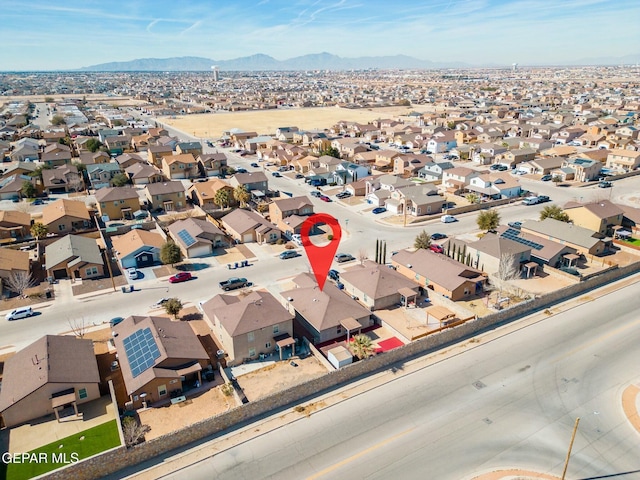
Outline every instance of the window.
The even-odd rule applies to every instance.
[[[101,208],[105,208],[106,207],[106,203],[102,202],[101,203]]]
[[[250,348],[249,351],[249,357],[255,357],[256,353],[256,352],[255,348]]]
[[[167,394],[166,385],[163,385],[158,387],[158,393],[160,397],[161,397]]]
[[[83,388],[78,390],[78,395],[79,399],[84,399],[88,397],[87,391],[86,388]]]
[[[248,332],[247,337],[247,339],[249,342],[253,342],[255,340],[255,336],[254,332]]]
[[[271,342],[267,342],[265,345],[265,348],[269,349],[270,347],[271,349]]]
[[[66,228],[67,227],[63,224],[62,224],[58,225],[59,232],[60,231],[64,231]]]
[[[117,200],[113,202],[114,206],[118,206],[119,202]]]
[[[341,326],[337,326],[336,331],[337,334],[341,334],[342,333],[342,329]]]
[[[87,276],[97,275],[98,274],[98,270],[97,267],[90,267],[85,270]]]
[[[273,328],[273,334],[278,334],[279,332],[279,325],[274,325]]]

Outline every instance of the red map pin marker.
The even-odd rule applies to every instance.
[[[330,215],[322,213],[312,215],[302,224],[300,235],[306,253],[311,265],[319,288],[323,290],[329,270],[341,238],[341,229],[337,219]],[[322,246],[315,246],[311,241],[309,237],[309,233],[314,226],[322,223],[328,225],[331,229],[333,236],[329,244]]]

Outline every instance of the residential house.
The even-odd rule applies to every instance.
[[[186,385],[202,384],[201,372],[210,365],[210,358],[188,322],[177,322],[165,317],[147,316],[130,316],[113,328],[115,347],[118,353],[118,359],[127,394],[134,410],[152,403],[175,397],[175,392],[186,390]]]
[[[370,169],[366,166],[348,162],[343,162],[337,165],[333,173],[333,181],[339,185],[344,185],[365,177],[370,176]]]
[[[390,197],[385,200],[385,208],[390,211],[396,214],[407,214],[416,217],[441,213],[447,203],[445,199],[438,194],[436,187],[430,184],[420,184],[408,186],[404,188],[395,190],[390,193]]]
[[[505,263],[513,263],[518,266],[519,270],[531,260],[531,253],[532,249],[530,242],[524,241],[519,238],[510,235],[504,236],[488,233],[477,241],[466,243],[466,251],[470,258],[472,266],[480,269],[488,274],[498,274],[501,268],[501,261],[504,269]]]
[[[148,267],[161,262],[160,255],[161,249],[165,242],[165,238],[159,233],[142,229],[132,229],[126,234],[111,237],[113,249],[123,269]]]
[[[282,232],[263,217],[257,213],[253,211],[241,209],[236,209],[221,218],[221,225],[230,237],[237,243],[247,243],[251,242],[266,243],[274,243],[281,238]]]
[[[419,287],[417,283],[385,265],[382,265],[368,261],[361,265],[355,266],[340,274],[340,281],[344,286],[344,292],[355,297],[372,311],[393,307],[400,304],[405,305],[408,299],[419,295]]]
[[[602,200],[584,204],[571,202],[564,206],[564,210],[571,220],[573,224],[593,231],[603,235],[613,235],[612,227],[622,225],[624,214],[623,209],[608,200]]]
[[[42,212],[42,222],[48,229],[49,233],[54,233],[63,234],[85,230],[92,227],[92,222],[87,208],[85,202],[65,199],[59,199],[44,206]]]
[[[563,222],[551,218],[547,218],[541,221],[526,220],[521,227],[522,232],[551,240],[573,248],[578,252],[585,255],[601,255],[607,252],[611,240],[604,237],[601,234],[587,228]]]
[[[495,156],[495,163],[499,163],[507,166],[511,168],[518,166],[523,162],[531,161],[535,159],[537,152],[535,149],[530,148],[526,149],[520,149],[510,150]]]
[[[113,154],[119,155],[123,153],[130,148],[131,141],[131,137],[128,135],[119,135],[115,136],[111,136],[107,137],[103,143],[110,153]]]
[[[162,170],[165,177],[172,180],[185,179],[198,177],[200,173],[197,162],[191,153],[189,153],[162,157]]]
[[[283,198],[275,200],[269,204],[269,217],[272,223],[274,223],[279,230],[288,235],[299,233],[302,225],[307,218],[314,213],[314,208],[312,203],[307,196],[298,196],[300,197]]]
[[[76,235],[67,235],[45,247],[46,268],[48,276],[57,279],[69,278],[74,279],[88,279],[100,277],[104,275],[104,267],[103,258],[95,239]]]
[[[434,182],[441,182],[442,176],[444,170],[448,170],[454,168],[454,166],[451,162],[445,161],[439,162],[431,161],[427,161],[417,173],[418,178],[421,178],[427,181]]]
[[[339,290],[335,285],[328,283],[320,290],[313,275],[306,273],[301,273],[292,280],[296,288],[283,291],[281,295],[285,300],[291,314],[295,315],[294,324],[294,331],[297,337],[304,336],[316,344],[340,338],[346,338],[348,334],[354,335],[374,324],[370,311],[350,296]]]
[[[237,205],[238,203],[233,194],[234,190],[227,182],[218,178],[206,181],[202,181],[194,183],[189,187],[187,194],[193,204],[201,207],[206,211],[214,210],[229,206]],[[227,190],[228,205],[218,205],[216,202],[216,193],[221,190]]]
[[[534,137],[527,137],[521,139],[520,144],[520,148],[529,148],[534,149],[539,152],[545,150],[549,149],[553,147],[553,143],[547,139]]]
[[[413,252],[403,249],[391,257],[392,266],[405,277],[413,280],[426,289],[430,289],[455,301],[460,300],[483,293],[486,277],[483,272],[477,269],[463,264],[444,255],[435,253],[429,250],[419,249]]]
[[[185,191],[182,182],[178,181],[169,181],[161,183],[152,183],[145,186],[144,190],[150,209],[157,210],[173,211],[182,209],[186,207]]]
[[[617,149],[613,149],[607,157],[606,164],[608,168],[625,171],[626,172],[637,169],[640,165],[640,151]]]
[[[145,162],[143,163],[134,163],[125,169],[126,174],[134,185],[145,185],[153,183],[163,182],[165,179],[161,171],[156,167]]]
[[[70,151],[55,151],[48,153],[43,153],[41,156],[40,161],[45,165],[52,168],[54,167],[71,164],[72,157]]]
[[[530,174],[546,175],[562,166],[563,160],[561,157],[541,157],[534,160],[523,162],[518,165],[518,169],[526,172]]]
[[[35,178],[28,175],[18,174],[13,174],[0,179],[0,200],[9,200],[22,197],[22,190],[25,182],[29,182],[33,184],[37,192],[40,186]]]
[[[100,378],[92,340],[79,338],[75,336],[46,335],[27,346],[5,361],[0,396],[0,411],[6,427],[14,427],[53,413],[59,419],[60,412],[68,405],[72,406],[77,416],[78,412],[77,406],[100,398],[99,384]]]
[[[173,156],[173,150],[171,146],[159,145],[151,145],[147,150],[148,162],[153,165],[159,168],[162,166],[162,159],[166,156]]]
[[[43,190],[49,194],[76,192],[84,190],[84,181],[76,166],[67,164],[51,169],[42,169]]]
[[[101,188],[108,187],[113,177],[122,172],[119,164],[114,162],[115,163],[108,163],[87,165],[86,170],[89,180],[93,189],[97,190]]]
[[[140,155],[133,153],[125,153],[116,157],[115,160],[120,166],[121,169],[124,170],[133,165],[137,163],[147,163]]]
[[[219,176],[222,174],[228,163],[226,155],[223,153],[215,153],[213,154],[202,154],[197,157],[198,166],[201,174],[206,177]]]
[[[15,241],[23,238],[30,234],[31,221],[31,217],[29,213],[17,211],[18,210],[0,210],[0,243],[7,243],[7,240]]]
[[[265,194],[268,190],[268,180],[266,176],[263,172],[250,172],[246,173],[235,173],[229,180],[229,184],[234,188],[242,184],[248,192],[252,192],[255,190]]]
[[[180,248],[185,258],[191,258],[207,256],[213,254],[213,249],[226,245],[225,234],[219,228],[209,221],[195,218],[188,218],[186,219],[177,221],[168,227],[169,234]]]
[[[235,295],[219,294],[202,304],[204,318],[227,356],[226,360],[229,367],[243,363],[245,359],[256,359],[261,354],[269,354],[275,352],[277,347],[281,352],[285,347],[294,345],[293,332],[293,315],[286,309],[269,293],[265,291],[254,291],[243,297]]]
[[[203,149],[201,142],[181,142],[176,144],[175,149],[176,153],[179,155],[187,154],[191,154],[194,158],[203,154]]]
[[[452,193],[460,192],[466,189],[468,185],[470,185],[472,178],[479,176],[482,173],[465,167],[456,167],[442,171],[442,186],[447,192]]]
[[[0,293],[2,293],[3,280],[5,281],[9,279],[13,273],[22,273],[26,274],[30,273],[30,259],[29,252],[3,247],[0,250]]]
[[[487,172],[479,174],[471,179],[467,188],[468,191],[477,193],[482,198],[494,199],[509,198],[516,198],[520,196],[522,191],[519,181],[515,178],[508,174],[502,173]]]
[[[496,228],[497,232],[500,237],[515,241],[531,247],[530,254],[530,260],[539,265],[547,265],[554,267],[568,264],[569,258],[573,258],[577,252],[576,249],[553,240],[526,232],[503,225]],[[524,263],[525,273],[531,274],[531,265]],[[480,267],[488,268],[481,263]],[[492,269],[490,263],[488,269]]]
[[[427,142],[426,147],[430,152],[435,153],[439,153],[448,151],[457,146],[457,143],[454,131],[441,131],[435,133]]]
[[[579,158],[574,159],[567,159],[563,161],[560,169],[552,171],[552,174],[560,177],[563,181],[568,180],[573,180],[583,182],[587,182],[599,179],[602,164],[598,161]]]
[[[99,213],[103,220],[106,216],[110,220],[119,220],[123,219],[130,220],[134,218],[133,214],[140,209],[140,198],[136,189],[129,187],[105,187],[96,191],[95,196]]]
[[[102,151],[97,152],[84,152],[80,153],[79,158],[79,163],[86,165],[99,164],[110,163],[111,159],[110,155]]]
[[[393,150],[377,150],[375,158],[375,165],[378,169],[382,169],[391,167],[393,163],[394,158],[400,156],[400,152]]]
[[[421,169],[427,164],[433,162],[433,158],[429,156],[420,154],[410,154],[406,155],[402,155],[394,159],[393,164],[393,169],[392,173],[395,175],[403,175],[407,177],[416,176]]]
[[[10,142],[13,149],[10,154],[11,162],[32,162],[39,159],[40,147],[38,140],[26,137],[14,142]]]

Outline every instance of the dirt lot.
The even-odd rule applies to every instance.
[[[196,137],[217,138],[222,136],[223,131],[238,128],[248,131],[255,131],[259,134],[273,134],[278,127],[285,125],[294,125],[303,130],[328,128],[341,120],[366,123],[379,118],[387,118],[415,111],[426,111],[427,107],[391,107],[367,109],[347,109],[335,107],[317,107],[319,108],[291,109],[203,114],[197,114],[172,118],[163,116],[160,120]]]
[[[304,359],[300,359],[295,356],[293,360],[299,365],[296,367],[290,365],[289,361],[278,362],[259,370],[238,377],[238,381],[249,401],[253,401],[262,397],[279,391],[308,380],[319,377],[327,373],[327,369],[316,359],[312,355]]]
[[[151,431],[145,436],[146,441],[192,424],[198,421],[223,412],[235,405],[232,397],[227,397],[222,394],[219,385],[197,396],[193,397],[189,397],[187,401],[172,405],[144,410],[139,412],[142,423],[151,426]],[[218,382],[221,377],[217,376]]]

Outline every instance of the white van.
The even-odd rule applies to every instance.
[[[22,307],[13,310],[6,315],[6,320],[15,320],[25,318],[34,315],[34,313],[31,307]]]

